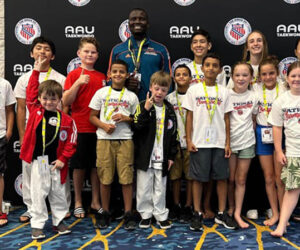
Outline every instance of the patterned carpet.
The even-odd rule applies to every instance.
[[[128,250],[141,249],[145,250],[156,249],[239,249],[300,249],[300,224],[292,222],[285,237],[279,239],[271,237],[269,233],[274,227],[270,228],[262,225],[263,218],[253,221],[248,221],[252,224],[248,230],[228,230],[223,227],[213,223],[213,220],[204,220],[205,226],[203,232],[194,232],[190,231],[187,225],[174,223],[172,228],[167,230],[160,230],[156,224],[145,230],[140,229],[130,232],[126,231],[122,226],[123,222],[113,222],[109,228],[105,230],[94,229],[95,218],[93,214],[84,219],[76,219],[73,217],[67,221],[72,231],[71,235],[59,236],[52,231],[51,221],[49,220],[44,230],[47,239],[37,241],[31,239],[31,229],[29,223],[24,224],[18,223],[18,218],[24,211],[24,209],[17,209],[9,214],[9,223],[6,227],[0,228],[0,249],[101,249],[124,249]]]

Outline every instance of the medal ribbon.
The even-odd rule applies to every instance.
[[[213,117],[215,113],[215,112],[218,102],[218,84],[215,83],[216,95],[214,104],[211,110],[211,107],[209,99],[207,90],[206,85],[204,80],[203,82],[203,86],[205,95],[206,105],[209,115],[210,123],[211,125]]]
[[[186,118],[185,118],[183,110],[181,104],[182,106],[182,104],[179,99],[178,96],[178,91],[176,91],[176,96],[178,108],[181,119],[185,129],[185,122]],[[180,138],[180,132],[178,127],[178,135]]]
[[[107,116],[106,115],[108,106],[108,102],[111,94],[112,88],[113,87],[110,87],[108,92],[104,106],[104,116],[107,121],[109,121],[110,120],[112,115],[119,106],[120,104],[120,102],[122,98],[125,91],[125,87],[124,89],[123,87],[119,97],[118,101],[118,105],[111,110]]]
[[[195,61],[194,59],[193,64],[196,74],[196,77],[199,83],[200,81],[201,83],[201,79],[198,71],[196,65]]]
[[[267,118],[268,118],[269,112],[268,113],[268,108],[266,96],[266,87],[264,83],[263,86],[263,100],[265,112]],[[277,99],[278,95],[279,89],[278,83],[276,83],[276,95],[275,99]]]
[[[128,50],[129,50],[131,54],[132,60],[135,66],[135,71],[138,72],[140,65],[140,58],[143,45],[145,43],[146,39],[146,38],[142,40],[139,46],[137,57],[135,55],[133,50],[131,50],[131,39],[129,39],[128,44]]]
[[[43,151],[43,155],[44,155],[46,147],[50,145],[52,143],[53,143],[58,134],[59,129],[60,125],[60,114],[57,110],[57,120],[55,133],[53,137],[50,142],[46,143],[46,121],[45,117],[43,117],[42,122],[42,135]]]
[[[45,78],[44,81],[48,80],[49,77],[52,70],[52,69],[50,66],[48,70]]]
[[[165,105],[163,102],[163,107],[162,114],[159,126],[156,125],[156,133],[157,143],[158,145],[163,131],[165,116]]]

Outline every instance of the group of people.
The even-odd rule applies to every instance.
[[[272,235],[278,237],[284,235],[290,217],[297,203],[300,192],[300,121],[300,61],[295,62],[289,66],[285,82],[280,79],[277,58],[269,55],[266,37],[258,30],[250,32],[244,47],[243,58],[232,67],[232,74],[228,84],[220,56],[210,52],[212,43],[209,33],[201,29],[193,33],[190,45],[194,58],[189,65],[178,65],[171,76],[170,61],[167,49],[147,36],[148,16],[145,10],[136,8],[129,13],[130,38],[112,49],[107,76],[95,70],[94,65],[98,58],[99,46],[95,38],[81,38],[77,53],[82,66],[70,72],[66,78],[51,67],[51,62],[55,57],[55,44],[45,37],[37,37],[32,44],[30,55],[34,60],[34,69],[19,78],[13,93],[10,83],[1,78],[0,87],[1,98],[0,105],[0,227],[8,223],[6,214],[1,212],[4,184],[3,176],[6,168],[5,149],[12,132],[14,117],[14,105],[17,99],[17,123],[21,148],[23,182],[22,186],[23,198],[27,210],[20,218],[21,223],[30,221],[33,239],[44,238],[43,228],[48,218],[46,200],[47,196],[51,207],[53,227],[60,234],[71,233],[63,219],[70,216],[71,199],[68,172],[68,164],[73,169],[74,199],[74,217],[84,218],[86,214],[82,199],[82,190],[86,171],[89,170],[92,187],[91,211],[97,215],[97,228],[108,228],[111,220],[110,205],[111,188],[116,170],[121,185],[124,204],[124,229],[131,230],[136,229],[136,218],[133,212],[133,194],[136,189],[136,209],[141,218],[139,228],[150,228],[153,216],[161,229],[170,228],[173,220],[188,224],[191,230],[198,231],[202,229],[203,218],[214,218],[215,222],[229,229],[248,228],[249,224],[241,216],[247,176],[251,161],[257,154],[264,174],[266,190],[272,213],[263,223],[269,227],[280,221]],[[214,181],[216,185],[218,205],[216,215],[210,205],[211,195]],[[166,204],[167,178],[171,181],[173,205],[169,211]],[[185,205],[181,207],[181,181],[184,174],[186,181]],[[300,60],[300,39],[295,45],[295,54]],[[176,86],[172,90],[172,79]]]

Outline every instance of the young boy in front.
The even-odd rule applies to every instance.
[[[174,204],[169,214],[169,219],[173,221],[178,220],[183,223],[187,223],[190,221],[192,214],[192,180],[188,177],[189,165],[189,153],[186,146],[185,124],[186,120],[186,110],[182,106],[182,102],[185,96],[186,92],[189,87],[191,79],[191,72],[188,66],[182,64],[177,66],[174,72],[174,80],[178,88],[165,98],[173,105],[175,113],[177,118],[178,130],[178,138],[180,142],[178,145],[178,151],[175,159],[174,166],[171,168],[169,176],[172,182],[172,186],[173,200]],[[183,172],[187,181],[186,188],[186,195],[185,206],[182,208],[180,204],[180,193],[181,179]]]
[[[126,81],[129,76],[127,64],[121,60],[117,60],[112,63],[109,74],[113,84],[98,90],[92,99],[89,105],[91,109],[90,116],[90,120],[93,125],[97,127],[97,136],[98,140],[97,145],[97,171],[100,182],[100,186],[101,200],[103,211],[101,211],[97,225],[100,229],[109,227],[110,220],[109,205],[110,201],[111,185],[114,178],[115,168],[117,168],[119,178],[119,182],[122,186],[123,197],[125,210],[124,223],[125,230],[133,230],[136,225],[132,211],[133,181],[133,175],[134,145],[132,139],[133,133],[131,129],[131,123],[138,103],[138,99],[136,95],[124,87]]]
[[[169,74],[162,71],[158,71],[151,76],[150,83],[150,94],[148,91],[146,100],[141,102],[138,107],[135,115],[133,124],[135,132],[135,166],[137,170],[137,210],[140,214],[142,219],[139,225],[140,228],[149,228],[151,224],[151,219],[153,215],[161,229],[171,228],[171,224],[168,220],[168,210],[166,207],[166,190],[167,174],[173,164],[177,150],[177,125],[176,116],[172,105],[165,99],[172,81]]]
[[[43,231],[44,225],[48,218],[48,214],[46,202],[47,195],[50,203],[54,230],[61,234],[66,234],[71,232],[63,222],[65,216],[69,210],[66,194],[66,180],[68,173],[68,161],[75,152],[76,148],[77,131],[74,121],[67,115],[57,109],[62,97],[62,88],[60,84],[53,80],[48,80],[39,84],[39,75],[41,70],[44,66],[46,59],[39,56],[34,65],[34,69],[30,78],[28,86],[26,90],[26,104],[29,111],[29,117],[21,149],[20,158],[28,164],[30,169],[30,193],[32,202],[31,211],[31,215],[32,239],[38,239],[45,238]]]
[[[186,134],[187,147],[190,154],[190,169],[189,176],[193,179],[192,190],[193,194],[194,214],[190,224],[190,229],[197,231],[201,230],[203,217],[201,210],[201,200],[203,183],[208,182],[212,179],[217,181],[218,209],[218,213],[215,218],[215,222],[223,225],[227,228],[234,229],[231,217],[225,212],[227,195],[227,180],[229,176],[229,172],[228,159],[231,153],[230,146],[230,137],[229,114],[231,108],[228,103],[229,97],[228,90],[224,87],[216,83],[217,76],[221,71],[221,62],[219,57],[214,54],[208,54],[203,58],[202,69],[205,77],[203,82],[190,87],[183,102],[183,107],[187,109]]]
[[[96,133],[96,127],[89,122],[90,111],[89,104],[96,91],[105,86],[105,80],[106,78],[104,74],[94,69],[94,66],[98,58],[99,50],[99,45],[96,39],[92,37],[85,37],[80,40],[77,54],[81,61],[81,66],[68,74],[64,88],[63,100],[64,106],[71,106],[72,114],[72,118],[75,120],[78,131],[78,144],[76,154],[71,158],[70,166],[73,170],[73,179],[75,200],[74,215],[77,218],[84,218],[86,213],[83,206],[82,197],[82,190],[85,178],[86,171],[90,171],[90,177],[92,189],[91,212],[98,214],[101,210],[99,188],[99,182],[96,169],[96,144],[97,140]]]

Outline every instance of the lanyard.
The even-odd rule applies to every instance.
[[[44,81],[48,80],[49,77],[52,70],[52,69],[50,66],[48,70],[45,78]]]
[[[266,87],[264,83],[263,86],[263,100],[265,112],[267,118],[268,118],[269,112],[268,113],[268,108],[266,96]],[[278,95],[279,89],[278,83],[276,83],[276,95],[275,99],[277,99]]]
[[[196,66],[195,59],[193,62],[194,70],[195,68],[196,77],[199,83],[200,81],[201,83],[201,79],[198,71]]]
[[[176,91],[176,95],[177,103],[179,111],[180,116],[184,126],[185,126],[185,118],[183,110],[181,105],[182,105],[178,97],[178,91]]]
[[[208,95],[206,85],[204,80],[203,82],[203,86],[205,95],[206,105],[209,115],[210,123],[211,125],[213,117],[214,116],[216,107],[217,107],[218,99],[218,84],[215,83],[216,95],[214,104],[211,110],[211,107]]]
[[[122,98],[125,91],[125,87],[124,89],[123,87],[119,97],[118,104],[118,105],[117,105],[111,110],[107,116],[106,115],[108,106],[108,102],[112,91],[112,87],[110,87],[108,92],[104,106],[104,116],[107,121],[109,121],[110,120],[112,115],[118,107],[120,104],[120,102]]]
[[[43,150],[43,155],[44,155],[46,147],[50,145],[50,144],[54,142],[54,141],[57,136],[59,130],[60,124],[60,114],[57,110],[57,120],[55,133],[53,137],[50,142],[49,141],[46,145],[46,121],[45,117],[43,117],[42,122],[42,134]]]
[[[162,134],[162,133],[164,125],[165,115],[165,105],[163,102],[163,107],[160,123],[158,127],[156,124],[156,135],[157,143],[158,145]],[[155,107],[155,104],[154,105]]]
[[[146,38],[142,40],[139,46],[137,57],[135,56],[134,51],[131,50],[131,39],[129,39],[128,44],[128,50],[130,51],[133,63],[135,66],[135,71],[137,72],[139,70],[140,64],[140,58],[143,45],[145,43],[146,39]]]

